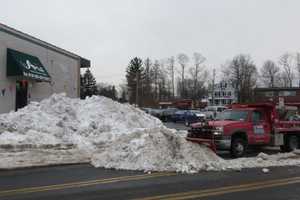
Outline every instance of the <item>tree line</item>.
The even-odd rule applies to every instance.
[[[152,60],[147,57],[144,61],[140,58],[136,57],[131,60],[126,70],[126,75],[128,98],[129,103],[141,106],[150,106],[155,104],[160,101],[166,101],[173,100],[176,98],[187,99],[200,99],[208,94],[207,87],[208,76],[209,74],[204,64],[206,58],[199,53],[194,53],[191,60],[186,54],[181,53],[176,58],[173,56],[169,58],[158,60]]]
[[[81,76],[81,98],[93,95],[100,95],[108,97],[121,102],[127,102],[141,106],[153,106],[162,101],[168,101],[176,99],[188,99],[199,100],[208,96],[212,90],[213,80],[214,78],[212,73],[213,69],[205,65],[206,58],[201,54],[196,52],[190,56],[183,53],[164,59],[156,59],[152,60],[149,58],[144,59],[137,57],[131,59],[126,69],[126,83],[122,84],[118,87],[112,85],[101,83],[97,84],[95,79],[89,69]],[[266,60],[260,68],[258,69],[250,55],[244,54],[237,55],[221,66],[221,70],[218,73],[220,80],[224,80],[232,84],[236,91],[237,101],[241,103],[249,102],[253,101],[253,89],[256,87],[288,87],[299,86],[300,72],[300,53],[285,53],[276,60]]]

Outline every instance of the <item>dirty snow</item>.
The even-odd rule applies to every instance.
[[[295,165],[300,165],[299,151],[287,154],[267,155],[262,153],[253,158],[243,158],[232,160],[224,160],[205,147],[186,141],[183,134],[175,130],[166,128],[159,120],[130,105],[120,104],[104,97],[92,97],[85,100],[67,98],[64,94],[55,94],[39,103],[33,102],[26,107],[18,111],[0,115],[0,156],[1,160],[0,169],[60,164],[89,162],[96,167],[150,171],[173,171],[191,173],[203,170],[240,170],[244,168]]]

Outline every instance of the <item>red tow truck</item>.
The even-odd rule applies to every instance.
[[[226,110],[219,114],[216,119],[212,121],[202,122],[192,124],[190,129],[186,138],[189,141],[208,145],[215,153],[217,149],[224,150],[230,150],[232,157],[242,157],[250,146],[280,146],[282,151],[292,151],[300,146],[300,117],[298,114],[298,108],[300,105],[294,103],[282,105],[280,107],[273,103],[267,102],[268,103],[246,104],[236,104],[232,105]]]

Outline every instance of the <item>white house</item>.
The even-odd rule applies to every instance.
[[[229,82],[222,80],[224,81],[221,81],[217,84],[215,84],[213,92],[209,96],[209,104],[212,105],[218,105],[222,106],[231,104],[237,101],[236,91],[233,85]],[[214,103],[213,101],[214,98]]]

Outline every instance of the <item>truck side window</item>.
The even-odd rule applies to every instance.
[[[253,111],[252,116],[252,121],[253,123],[257,123],[263,120],[263,116],[261,112],[259,111]]]

